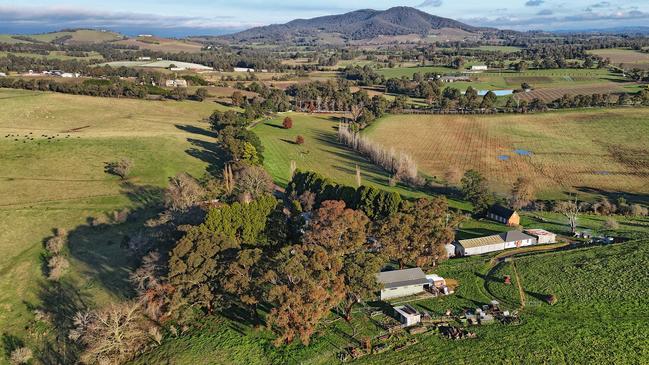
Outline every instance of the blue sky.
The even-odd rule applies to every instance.
[[[339,13],[365,8],[380,10],[395,6],[413,6],[432,14],[455,19],[474,25],[520,30],[539,29],[547,30],[568,29],[592,29],[625,26],[649,25],[649,0],[600,1],[595,0],[433,0],[394,1],[378,0],[320,0],[302,1],[280,0],[239,0],[235,1],[207,0],[109,0],[69,0],[65,1],[35,0],[23,2],[0,0],[0,33],[28,33],[80,27],[107,28],[130,34],[149,32],[161,35],[214,34],[234,31],[254,26],[285,22],[297,18],[306,18]]]

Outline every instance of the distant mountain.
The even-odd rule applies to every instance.
[[[326,16],[310,19],[298,19],[285,24],[278,24],[254,28],[233,34],[219,37],[226,40],[238,42],[275,42],[290,41],[301,38],[318,38],[322,40],[333,37],[338,37],[344,40],[367,40],[383,36],[396,36],[417,35],[424,38],[437,30],[446,29],[456,30],[462,33],[475,34],[485,31],[495,31],[495,29],[474,27],[451,19],[435,16],[411,7],[394,7],[384,11],[365,9],[339,15]]]

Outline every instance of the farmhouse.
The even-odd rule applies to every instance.
[[[536,238],[538,244],[548,244],[555,243],[556,241],[556,234],[553,233],[546,230],[540,229],[528,229],[524,231],[525,233]]]
[[[472,66],[471,67],[471,71],[487,71],[488,69],[489,68],[485,65],[474,65]]]
[[[440,81],[444,83],[463,82],[471,82],[471,80],[469,77],[463,76],[443,76],[439,78]]]
[[[421,322],[421,315],[416,309],[411,306],[406,304],[402,306],[393,307],[395,314],[398,318],[401,323],[406,327],[415,325]]]
[[[520,224],[520,217],[516,211],[506,208],[500,205],[494,205],[487,211],[487,218],[505,224],[509,226],[515,226]]]
[[[238,67],[234,67],[234,72],[255,72],[255,69],[249,68]]]
[[[168,87],[181,87],[186,88],[187,86],[187,81],[183,79],[173,79],[169,80],[166,80],[166,81],[165,85]]]
[[[380,293],[380,299],[383,300],[419,294],[425,291],[424,286],[429,284],[428,279],[420,267],[408,269],[389,271],[377,274],[377,281],[384,286]]]
[[[455,243],[456,249],[456,255],[461,256],[465,256],[478,255],[491,252],[501,251],[507,249],[533,245],[537,243],[537,239],[533,237],[518,231],[510,231],[501,234],[464,240],[459,240]]]

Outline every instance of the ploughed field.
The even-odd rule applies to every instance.
[[[519,115],[475,116],[391,115],[377,121],[364,132],[376,142],[410,153],[418,163],[420,170],[441,180],[447,171],[455,169],[461,172],[475,168],[486,176],[492,189],[499,192],[507,192],[519,176],[526,176],[534,181],[540,192],[541,198],[555,198],[567,191],[600,189],[606,191],[637,193],[646,193],[649,189],[649,125],[647,109],[599,109]]]

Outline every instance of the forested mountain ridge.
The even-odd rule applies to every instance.
[[[309,19],[299,19],[283,24],[277,24],[249,29],[238,33],[222,36],[223,39],[234,41],[288,41],[295,38],[313,36],[324,33],[336,33],[349,40],[357,40],[370,39],[380,36],[394,36],[414,34],[425,36],[432,31],[446,28],[455,29],[471,33],[478,33],[482,31],[495,31],[495,29],[474,27],[452,19],[435,16],[411,7],[395,7],[382,11],[367,9],[359,10],[343,14],[326,16]]]

